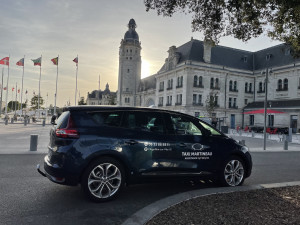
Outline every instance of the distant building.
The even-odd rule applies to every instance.
[[[269,76],[268,92],[268,107],[285,113],[268,115],[268,126],[291,127],[295,133],[300,127],[300,59],[292,58],[290,45],[282,44],[255,52],[246,51],[222,46],[214,46],[209,42],[192,39],[179,47],[171,46],[168,51],[168,55],[160,70],[154,75],[141,79],[141,43],[137,34],[135,21],[131,19],[128,25],[128,30],[121,42],[119,54],[119,75],[118,104],[126,106],[155,106],[159,108],[183,112],[198,117],[207,116],[206,101],[212,92],[216,95],[215,104],[214,117],[222,119],[221,125],[227,125],[232,128],[239,126],[263,126],[264,119],[263,114],[243,114],[245,112],[263,108],[263,103],[265,96],[264,72],[268,68],[273,70]]]
[[[116,92],[111,92],[109,89],[109,84],[106,84],[106,89],[103,91],[99,90],[95,90],[90,93],[88,91],[87,99],[86,101],[87,105],[115,105],[116,103]]]

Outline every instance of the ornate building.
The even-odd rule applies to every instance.
[[[140,54],[141,44],[135,30],[136,26],[135,22],[132,18],[128,24],[129,29],[121,42],[120,53],[119,81],[118,104],[132,106],[155,106],[160,108],[183,112],[195,116],[208,116],[206,105],[212,95],[214,103],[213,116],[219,118],[221,125],[225,124],[232,128],[249,125],[263,126],[263,114],[244,114],[244,112],[262,108],[265,95],[265,69],[272,69],[269,79],[268,90],[268,107],[285,113],[268,115],[268,126],[292,127],[295,132],[300,126],[299,118],[300,114],[300,60],[292,57],[290,46],[283,44],[259,51],[253,52],[221,46],[214,46],[209,42],[192,39],[179,47],[171,46],[168,51],[168,56],[159,71],[153,75],[141,80],[141,58]]]
[[[112,92],[109,90],[109,86],[107,82],[106,87],[107,88],[103,91],[99,90],[95,90],[90,93],[88,91],[87,99],[86,101],[87,105],[115,105],[116,103],[116,92]]]

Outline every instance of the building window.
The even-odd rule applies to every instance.
[[[233,101],[233,107],[236,108],[237,108],[237,105],[236,100],[238,99],[234,98]]]
[[[232,104],[232,98],[229,98],[229,102],[228,107],[231,108]]]
[[[198,83],[198,78],[195,74],[194,79],[194,87],[197,87]]]
[[[244,56],[243,58],[243,62],[246,63],[247,61],[247,56]]]
[[[283,90],[288,90],[288,79],[286,78],[284,79]]]
[[[214,78],[211,78],[210,84],[210,88],[213,89],[214,87]]]
[[[269,61],[271,58],[272,54],[267,54],[266,57],[266,61]]]
[[[233,84],[232,80],[230,80],[229,85],[229,91],[232,91],[233,89]]]
[[[164,81],[162,81],[161,83],[160,81],[159,88],[159,92],[164,91]]]
[[[198,97],[198,104],[201,105],[202,105],[202,95],[199,94]]]
[[[167,90],[171,90],[173,87],[173,79],[169,80],[168,81],[168,85]]]
[[[268,125],[269,127],[273,127],[274,125],[274,115],[268,115]]]
[[[219,79],[217,77],[215,80],[215,88],[218,89],[219,89]]]
[[[179,77],[177,79],[177,84],[176,88],[184,87],[183,86],[183,76]]]
[[[203,87],[202,80],[203,79],[202,76],[199,76],[199,87]]]
[[[234,81],[234,88],[233,86],[235,92],[236,90],[237,92],[237,81]]]
[[[169,106],[170,105],[172,105],[172,96],[170,96]]]
[[[195,94],[193,94],[193,104],[196,104],[197,100],[197,95]]]
[[[163,97],[159,97],[159,102],[158,106],[163,106]]]
[[[254,115],[250,115],[249,120],[250,118],[249,125],[252,126],[254,125]]]
[[[130,98],[128,97],[125,98],[125,103],[130,103]]]
[[[214,104],[215,102],[215,107],[218,107],[218,96],[215,96],[215,101]]]
[[[245,105],[249,104],[248,103],[248,99],[245,99],[244,102]]]
[[[281,91],[282,89],[282,81],[283,80],[279,79],[277,85],[277,91]]]
[[[263,93],[264,92],[263,87],[263,83],[261,82],[259,82],[259,88],[258,93]]]
[[[252,83],[249,83],[249,93],[252,93]]]
[[[249,92],[248,91],[248,83],[246,81],[245,86],[245,93]]]
[[[178,94],[176,97],[177,99],[176,100],[176,104],[174,105],[182,105],[182,94]]]
[[[130,69],[127,69],[127,73],[131,72],[130,71]]]
[[[130,57],[130,60],[132,60],[132,57]]]

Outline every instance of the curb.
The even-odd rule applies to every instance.
[[[206,189],[195,190],[178,194],[162,199],[151,204],[143,208],[135,213],[125,221],[121,225],[138,225],[145,224],[155,216],[164,210],[181,202],[189,200],[193,198],[217,194],[221,194],[246,191],[262,189],[275,188],[293,186],[300,185],[300,181],[293,182],[276,183],[268,184],[263,184],[247,186],[231,187],[210,188]]]

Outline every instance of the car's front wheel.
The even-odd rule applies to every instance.
[[[245,177],[245,168],[243,160],[242,161],[239,157],[233,156],[224,162],[224,163],[219,173],[219,180],[222,186],[232,186],[230,187],[242,185],[244,181]]]
[[[81,184],[83,190],[87,196],[87,197],[96,202],[101,202],[110,200],[116,197],[124,186],[125,175],[123,167],[117,160],[108,157],[104,157],[96,160],[91,163],[85,171],[82,177]]]

